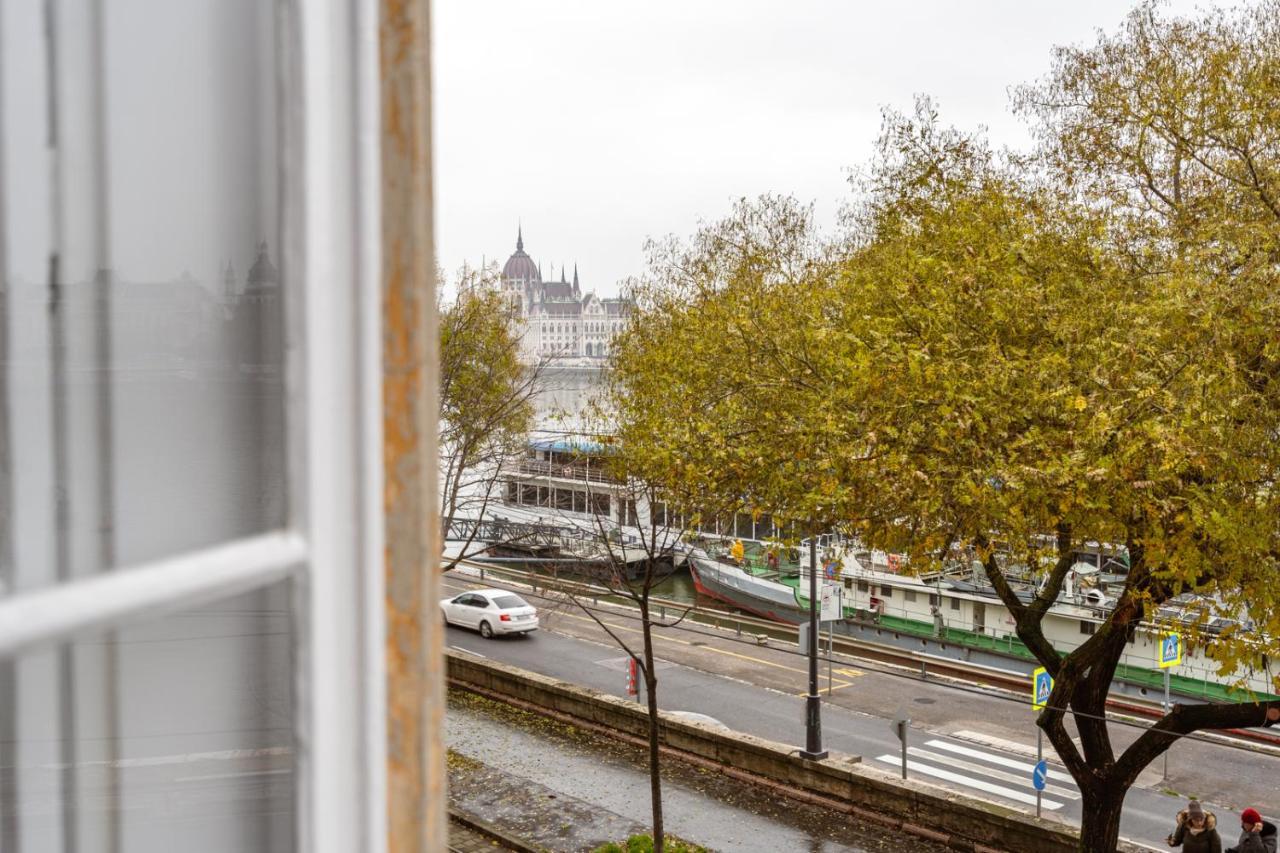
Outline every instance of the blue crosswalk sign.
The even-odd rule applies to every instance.
[[[1181,663],[1182,655],[1182,645],[1180,633],[1170,633],[1164,635],[1159,646],[1159,654],[1158,663],[1161,668],[1167,668],[1175,666]]]
[[[1033,767],[1032,780],[1035,790],[1040,791],[1045,790],[1047,781],[1048,767],[1047,760],[1042,760]]]
[[[1032,695],[1032,702],[1034,710],[1040,710],[1046,705],[1053,688],[1053,680],[1045,668],[1041,667],[1034,671],[1032,677],[1033,686]]]

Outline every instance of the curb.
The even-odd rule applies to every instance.
[[[550,849],[518,839],[493,825],[481,819],[461,811],[451,806],[448,811],[449,820],[460,824],[503,845],[508,849],[520,853],[554,853]]]

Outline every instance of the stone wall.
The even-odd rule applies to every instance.
[[[792,747],[745,734],[663,715],[660,726],[663,747],[669,754],[778,788],[781,793],[937,840],[961,850],[1072,853],[1077,850],[1078,838],[1057,823],[1038,819],[1014,809],[975,799],[916,779],[908,783],[887,772],[861,764],[859,757],[835,753],[819,763],[801,759]],[[448,651],[449,685],[474,691],[641,741],[647,737],[648,725],[646,709],[636,703],[500,663]],[[1143,846],[1121,846],[1124,851],[1148,850]]]

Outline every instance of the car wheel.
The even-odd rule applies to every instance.
[[[482,637],[489,639],[493,637],[493,631],[488,621],[482,621],[479,626],[479,630]]]

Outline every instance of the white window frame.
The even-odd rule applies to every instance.
[[[373,0],[277,0],[278,50],[277,85],[283,120],[279,157],[282,187],[282,283],[286,320],[287,523],[283,529],[0,599],[0,659],[270,586],[286,578],[292,580],[297,850],[325,853],[387,850],[382,472],[379,157],[378,8]]]

